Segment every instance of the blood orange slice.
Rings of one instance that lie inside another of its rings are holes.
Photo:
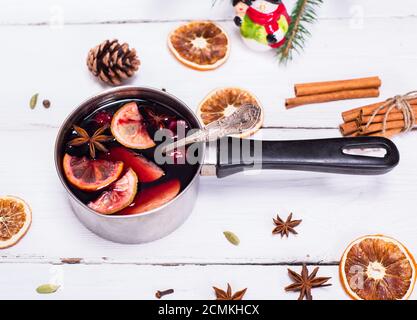
[[[63,161],[63,167],[66,178],[72,185],[83,191],[92,192],[105,188],[118,179],[123,170],[123,163],[119,161],[117,162],[113,162],[105,160],[93,160],[86,157],[80,158],[65,154]]]
[[[133,201],[132,205],[120,212],[124,215],[129,215],[142,213],[158,208],[167,203],[176,197],[180,191],[181,185],[179,180],[175,179],[150,188],[146,189],[136,196],[135,200]]]
[[[32,216],[30,207],[22,200],[16,197],[9,196],[0,197],[0,249],[8,248],[14,245],[25,235],[29,228],[31,224],[32,220]]]
[[[108,191],[103,192],[101,196],[95,201],[89,203],[88,206],[92,209],[101,214],[110,215],[120,211],[130,205],[133,201],[137,192],[138,179],[135,173],[132,169],[129,169],[122,178],[117,181],[114,185],[112,185]]]
[[[113,117],[111,124],[111,130],[113,135],[120,144],[132,149],[147,149],[155,146],[155,142],[150,137],[146,129],[143,118],[139,111],[137,104],[134,101],[126,104],[117,111]]]
[[[174,30],[169,36],[168,41],[168,47],[177,59],[182,63],[187,66],[197,70],[204,71],[215,69],[225,63],[229,56],[230,50],[229,39],[226,33],[220,26],[208,21],[195,21],[183,25]]]
[[[381,235],[375,235],[373,236],[366,236],[356,240],[348,246],[342,257],[340,265],[340,275],[343,286],[347,293],[355,300],[403,300],[408,298],[413,290],[416,279],[416,268],[414,259],[405,246],[394,239]]]
[[[234,111],[243,105],[248,104],[252,104],[260,107],[262,112],[261,117],[257,125],[250,131],[246,132],[240,137],[246,137],[251,135],[260,129],[263,123],[264,113],[259,101],[252,93],[243,89],[233,87],[229,88],[223,88],[212,91],[200,104],[197,111],[197,115],[205,126],[206,125],[223,117],[228,116],[234,113]]]
[[[119,161],[123,162],[125,166],[133,169],[137,175],[140,182],[152,182],[161,178],[165,174],[163,170],[154,163],[148,160],[143,156],[127,149],[123,147],[115,147],[110,149],[108,153],[104,157],[108,160],[115,161]]]

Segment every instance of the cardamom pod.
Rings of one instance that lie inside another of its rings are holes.
[[[60,285],[50,284],[43,284],[36,289],[37,293],[42,294],[48,294],[55,293],[60,287]]]
[[[240,244],[240,240],[238,236],[232,232],[230,231],[226,231],[223,233],[227,240],[232,244],[236,246],[238,246]]]
[[[30,100],[30,104],[29,104],[31,109],[34,109],[36,107],[39,94],[37,93],[33,95]]]

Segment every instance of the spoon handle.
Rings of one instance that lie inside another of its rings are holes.
[[[217,125],[217,120],[216,123],[212,123],[206,127],[188,136],[170,144],[164,147],[162,150],[163,153],[167,153],[190,144],[194,143],[203,142],[208,142],[216,140],[232,134],[239,133],[232,129],[223,127]]]
[[[163,147],[162,152],[167,153],[190,144],[198,142],[208,142],[223,138],[223,137],[235,134],[240,134],[245,131],[250,130],[258,123],[261,116],[261,109],[257,106],[248,104],[240,107],[235,112],[228,116],[223,117],[209,124],[204,128],[191,135]]]

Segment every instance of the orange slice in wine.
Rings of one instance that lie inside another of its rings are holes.
[[[88,204],[88,208],[89,207],[99,213],[106,215],[110,215],[120,211],[129,206],[133,201],[136,195],[137,191],[138,178],[133,170],[129,169],[124,175],[124,176],[111,186],[110,189],[102,193],[100,197],[96,200]]]
[[[124,146],[133,149],[147,149],[155,146],[155,142],[150,137],[148,133],[142,116],[140,113],[136,102],[130,102],[121,107],[115,114],[112,119],[111,126],[111,132],[118,142]]]
[[[89,192],[93,192],[104,188],[108,186],[118,179],[123,170],[123,163],[119,161],[115,162],[104,160],[93,160],[86,157],[80,158],[65,154],[63,161],[63,167],[66,178],[72,185],[81,190]]]
[[[181,187],[180,180],[175,179],[163,183],[159,185],[147,188],[138,194],[132,204],[121,212],[122,215],[130,215],[142,213],[158,208],[162,206],[167,203],[173,199],[179,194]]]
[[[107,154],[103,155],[103,158],[113,161],[119,161],[123,162],[125,166],[133,169],[137,175],[140,182],[152,182],[159,179],[165,175],[164,171],[153,162],[147,159],[143,156],[123,147],[115,147],[111,148]]]

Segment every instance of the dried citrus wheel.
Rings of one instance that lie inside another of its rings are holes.
[[[262,114],[259,123],[255,126],[253,130],[244,133],[241,137],[246,137],[251,135],[260,129],[263,123],[264,113],[259,101],[253,94],[243,89],[231,87],[233,88],[223,88],[212,91],[200,104],[198,108],[197,115],[205,126],[206,125],[225,116],[231,115],[236,109],[246,104],[253,104],[260,107],[262,110]]]
[[[32,220],[32,216],[30,207],[22,200],[18,198],[10,196],[0,197],[0,249],[4,249],[10,247],[14,245],[25,235],[31,224]]]
[[[340,267],[340,277],[345,290],[353,299],[360,300],[400,300],[407,299],[413,291],[416,278],[416,267],[413,257],[403,245],[394,239],[380,235],[366,236],[356,240],[348,246],[341,260]]]
[[[139,111],[137,104],[134,102],[130,102],[121,107],[115,114],[112,119],[111,126],[111,132],[118,142],[126,147],[133,149],[147,149],[155,146],[155,142],[150,137],[148,133],[142,116]]]
[[[122,161],[113,162],[105,160],[93,160],[86,157],[80,158],[65,154],[63,161],[63,167],[65,175],[69,182],[78,189],[89,192],[93,192],[105,188],[118,179],[122,172],[124,166]]]
[[[174,30],[169,36],[168,41],[168,45],[171,51],[179,61],[189,67],[202,71],[213,70],[224,64],[228,57],[230,52],[230,42],[226,33],[220,26],[208,21],[194,21],[181,26]]]
[[[135,197],[137,192],[137,188],[138,180],[137,176],[133,170],[129,169],[124,175],[124,176],[111,186],[110,189],[102,193],[100,197],[96,200],[88,204],[89,207],[97,212],[102,214],[109,215],[113,214],[129,206],[133,201]]]

